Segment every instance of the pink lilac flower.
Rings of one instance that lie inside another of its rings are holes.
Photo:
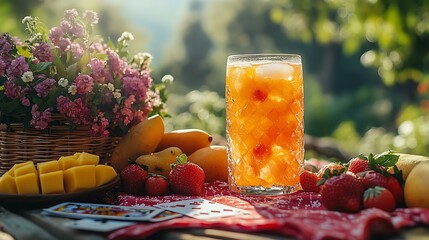
[[[21,100],[21,104],[24,106],[29,107],[31,104],[30,100],[26,97],[22,97]]]
[[[92,52],[104,52],[107,46],[106,45],[99,42],[98,42],[91,44],[88,49]]]
[[[105,81],[106,75],[108,75],[107,71],[105,68],[106,62],[97,58],[92,58],[88,64],[86,65],[92,70],[91,77],[92,77],[99,83],[104,83]]]
[[[55,46],[59,46],[61,36],[62,38],[64,34],[62,28],[58,27],[54,27],[49,30],[49,37],[52,42]]]
[[[86,33],[86,32],[85,28],[81,25],[77,23],[73,24],[72,23],[72,28],[69,34],[73,37],[78,38],[80,38],[85,37]]]
[[[128,108],[122,108],[120,111],[120,118],[122,123],[126,125],[130,124],[133,119],[134,115],[132,109]]]
[[[11,38],[8,34],[5,33],[0,36],[0,55],[4,55],[9,54],[12,50],[13,46]]]
[[[91,127],[90,131],[90,135],[93,136],[99,136],[106,137],[109,135],[109,131],[107,129],[109,125],[109,120],[105,117],[103,112],[99,112],[97,117]]]
[[[32,119],[29,123],[37,129],[38,129],[42,130],[47,128],[51,118],[51,110],[52,109],[48,108],[42,111],[38,111],[39,109],[40,108],[36,105],[33,105],[31,111]]]
[[[73,124],[80,125],[88,125],[92,123],[91,119],[90,110],[89,108],[81,98],[78,98],[73,101],[64,96],[59,96],[57,99],[57,106],[59,113],[63,114],[69,118],[70,118]]]
[[[77,93],[82,95],[88,93],[92,92],[94,84],[93,78],[90,76],[81,74],[74,80],[74,84],[76,87]]]
[[[52,53],[51,48],[48,43],[43,42],[38,44],[33,47],[33,55],[42,62],[53,62],[54,58],[53,54]]]
[[[18,85],[11,81],[6,81],[4,84],[5,90],[5,94],[8,98],[13,99],[17,99],[21,98],[22,94],[22,90],[21,86]]]
[[[61,36],[66,35],[64,34],[69,34],[72,30],[72,26],[70,22],[65,20],[64,20],[60,22],[59,27],[59,29],[60,27],[62,32]]]
[[[147,87],[142,78],[138,77],[131,77],[127,76],[122,78],[123,90],[124,91],[126,95],[134,95],[137,100],[145,100],[146,98]]]
[[[74,59],[80,59],[84,53],[84,50],[80,44],[76,43],[71,43],[70,46],[70,50]]]
[[[6,71],[9,78],[10,79],[20,78],[24,72],[29,71],[29,66],[26,62],[24,57],[20,56],[12,61]]]
[[[95,12],[90,10],[86,10],[82,15],[83,19],[85,22],[91,24],[89,25],[93,25],[98,24],[99,18],[98,19],[98,14]]]
[[[20,38],[16,36],[13,36],[12,39],[13,43],[17,46],[22,46],[23,44]]]
[[[109,49],[105,52],[108,54],[108,62],[110,67],[112,71],[115,76],[122,77],[124,73],[125,67],[126,69],[127,64],[128,63],[121,59],[120,59],[119,55],[116,52]]]
[[[44,79],[41,83],[37,84],[34,88],[36,92],[39,97],[44,97],[48,96],[49,92],[53,89],[55,88],[55,84],[56,82],[55,80],[51,78]]]
[[[79,15],[76,9],[69,9],[64,11],[64,19],[71,21],[75,21]]]
[[[1,56],[0,57],[0,76],[3,76],[5,74],[6,70],[6,66],[7,66],[4,60],[3,60]]]

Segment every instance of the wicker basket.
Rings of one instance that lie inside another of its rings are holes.
[[[72,130],[71,132],[67,126],[55,126],[51,127],[49,133],[45,133],[35,130],[23,130],[21,125],[11,125],[12,131],[6,131],[6,126],[0,126],[0,174],[3,174],[15,164],[27,161],[33,161],[34,163],[55,160],[62,156],[71,155],[77,152],[86,152],[99,155],[101,163],[106,163],[110,160],[111,154],[120,137],[90,137],[88,128]]]

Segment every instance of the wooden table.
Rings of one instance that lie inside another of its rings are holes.
[[[47,240],[54,240],[58,239],[67,240],[100,240],[105,239],[105,235],[98,233],[86,231],[81,231],[68,228],[63,224],[74,220],[68,218],[54,217],[42,214],[40,209],[34,209],[30,210],[5,208],[0,205],[0,240],[8,240],[12,239],[23,240],[36,240],[40,239]],[[195,239],[199,240],[222,239],[250,239],[255,240],[294,239],[268,233],[255,234],[234,232],[222,230],[210,229],[197,229],[175,230],[171,230],[163,231],[149,237],[148,239]],[[429,226],[422,226],[406,229],[402,229],[398,234],[383,239],[399,240],[401,239],[410,240],[420,240],[429,239]],[[378,239],[376,236],[374,239]]]

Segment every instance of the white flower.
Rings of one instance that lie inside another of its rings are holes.
[[[118,42],[130,41],[134,40],[134,38],[132,34],[133,33],[127,32],[123,32],[121,36],[121,37],[118,38]]]
[[[119,89],[116,89],[113,93],[114,98],[119,99],[121,97],[121,93]]]
[[[29,22],[33,20],[31,16],[27,16],[23,18],[22,21],[23,24],[27,24]]]
[[[174,78],[173,76],[168,74],[168,75],[163,76],[161,80],[161,82],[165,83],[166,84],[171,84],[173,82]]]
[[[77,87],[74,85],[73,85],[68,88],[68,92],[72,95],[75,95],[77,92]]]
[[[22,79],[24,83],[28,83],[33,81],[34,77],[33,76],[33,72],[29,71],[28,71],[24,72],[24,73],[21,78]]]
[[[109,90],[113,92],[115,89],[114,90],[114,85],[111,83],[109,83],[106,85]]]
[[[60,78],[58,82],[58,85],[62,87],[66,87],[68,84],[68,79],[62,78]]]

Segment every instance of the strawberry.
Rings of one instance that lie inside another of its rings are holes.
[[[185,154],[183,154],[177,157],[177,164],[175,164],[169,174],[169,181],[171,190],[175,193],[186,195],[200,195],[201,193],[205,178],[205,174],[203,169],[197,165],[191,162],[187,162],[187,158]]]
[[[342,175],[333,176],[327,179],[323,186],[321,188],[321,201],[324,206],[329,210],[345,212],[358,212],[361,207],[361,203],[364,190],[362,182],[354,175],[350,174],[340,174]]]
[[[358,157],[350,160],[349,163],[348,171],[354,173],[364,172],[365,171],[370,170],[368,163],[368,160]]]
[[[136,164],[131,164],[126,167],[120,172],[121,185],[124,192],[128,194],[138,195],[142,195],[144,192],[145,183],[148,177],[148,172],[140,166]]]
[[[150,196],[162,196],[167,195],[169,191],[168,190],[169,184],[167,178],[161,175],[151,174],[147,179],[145,185],[146,194]]]
[[[316,184],[318,183],[320,179],[317,175],[318,174],[308,171],[303,171],[300,176],[300,183],[303,190],[307,192],[312,192],[319,193],[320,191],[320,186]]]
[[[363,200],[363,204],[365,209],[370,208],[377,208],[390,212],[394,210],[396,205],[396,202],[394,197],[391,192],[387,189],[383,187],[375,186],[376,187],[368,188],[364,193]]]
[[[362,179],[364,186],[365,190],[366,189],[377,186],[383,187],[387,189],[391,192],[395,199],[397,205],[401,204],[403,199],[403,190],[401,185],[398,180],[394,177],[389,175],[390,176],[386,176],[381,173],[380,173],[373,171],[369,171],[364,174]]]

